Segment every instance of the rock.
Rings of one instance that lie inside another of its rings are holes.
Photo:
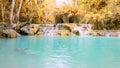
[[[0,38],[8,37],[9,38],[15,38],[20,36],[21,35],[14,30],[7,27],[6,24],[2,24],[1,26],[0,24]]]
[[[85,32],[84,30],[84,35],[87,36],[92,36],[92,32],[87,30]]]
[[[69,30],[60,30],[56,33],[61,36],[66,36],[70,35],[70,34]]]
[[[37,35],[43,35],[43,32],[38,32]]]
[[[14,38],[19,37],[21,35],[14,30],[12,29],[6,29],[2,31],[3,35],[6,35],[3,37]]]
[[[97,36],[105,36],[105,32],[103,31],[99,31],[97,34]]]
[[[30,28],[33,28],[31,29],[34,33],[35,34],[36,34],[40,28],[40,25],[38,24],[32,24],[31,23]]]
[[[1,32],[0,33],[0,39],[4,37],[3,36]]]
[[[12,29],[17,30],[15,31],[20,32],[21,25],[19,24],[14,24]]]
[[[26,35],[34,35],[34,32],[31,30],[33,29],[28,26],[25,26],[20,29],[21,30],[21,34]]]
[[[71,33],[72,29],[72,28],[68,26],[65,25],[64,28],[65,30],[69,30]]]
[[[110,35],[112,37],[118,37],[120,35],[116,32],[111,32]]]
[[[37,23],[36,25],[32,24],[31,25],[22,27],[20,30],[21,30],[22,34],[27,35],[32,35],[36,34],[39,29],[39,25]]]
[[[69,30],[71,32],[73,28],[77,26],[76,24],[65,24],[63,25],[64,29]]]
[[[79,31],[74,31],[73,33],[78,36],[80,36],[80,35]]]
[[[94,36],[98,36],[98,32],[96,31],[92,31],[92,35]]]

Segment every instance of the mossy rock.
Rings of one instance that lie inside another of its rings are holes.
[[[70,34],[71,33],[67,30],[59,30],[57,33],[58,35],[63,36],[69,36]]]
[[[79,36],[80,35],[79,31],[75,31],[75,35]]]
[[[36,34],[42,36],[43,34],[43,32],[39,32]]]

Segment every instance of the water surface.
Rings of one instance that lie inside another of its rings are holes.
[[[120,38],[108,37],[81,37],[75,36],[61,37],[55,36],[57,37],[52,36],[52,37],[45,36],[39,37],[41,36],[24,36],[14,39],[1,39],[0,42],[0,68],[120,68]]]

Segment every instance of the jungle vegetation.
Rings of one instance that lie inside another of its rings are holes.
[[[15,24],[28,23],[37,23],[41,24],[50,23],[74,23],[81,24],[85,23],[94,25],[93,26],[93,29],[99,29],[99,30],[103,29],[107,29],[107,30],[111,29],[116,30],[120,29],[120,0],[71,0],[69,4],[65,3],[58,5],[56,4],[56,0],[0,0],[0,23],[2,24],[7,23],[12,24],[17,23]]]

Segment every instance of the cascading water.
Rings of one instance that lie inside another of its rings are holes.
[[[83,25],[74,27],[73,31],[78,31],[81,37],[82,36],[89,36],[91,34],[92,26],[89,24],[81,24]]]
[[[120,37],[120,30],[118,33],[118,37]]]
[[[64,24],[42,24],[40,30],[42,33],[43,31],[43,35],[48,36],[54,36],[59,35],[56,33],[60,30],[64,30],[63,29]],[[80,26],[75,26],[72,31],[75,32],[73,31],[78,31],[81,37],[82,36],[90,36],[90,35],[92,28],[90,24],[83,24]]]
[[[43,35],[48,36],[53,36],[57,35],[58,30],[62,29],[61,28],[61,24],[42,24],[40,30],[42,33],[43,31]]]

